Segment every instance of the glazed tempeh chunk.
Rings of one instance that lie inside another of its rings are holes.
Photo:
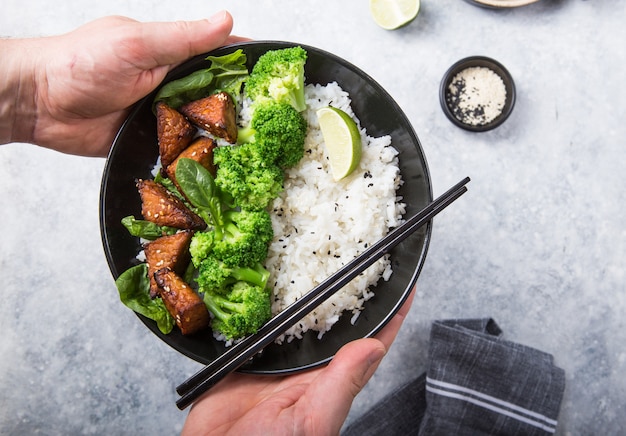
[[[155,280],[159,288],[159,294],[169,312],[184,335],[190,334],[196,332],[209,326],[210,318],[207,308],[200,296],[178,275],[168,268],[161,268],[154,274]]]
[[[177,274],[182,275],[189,264],[191,257],[189,251],[190,242],[193,235],[192,231],[184,230],[171,235],[163,236],[155,240],[144,245],[144,251],[148,268],[148,272],[150,283],[150,297],[155,298],[158,294],[158,287],[153,274],[160,269],[167,267]]]
[[[180,192],[183,192],[176,180],[175,173],[178,161],[182,158],[188,158],[194,160],[199,163],[211,173],[211,175],[215,176],[215,167],[213,161],[213,150],[216,146],[215,141],[211,138],[203,136],[200,136],[176,158],[172,164],[167,167],[167,175],[176,185]]]
[[[180,112],[188,118],[192,123],[201,128],[218,137],[222,138],[231,143],[236,143],[238,128],[236,122],[236,111],[233,99],[227,92],[220,92],[198,100],[192,101],[179,108]]]
[[[180,229],[198,230],[202,230],[206,228],[206,224],[203,219],[192,211],[178,198],[163,186],[151,180],[140,180],[137,181],[137,185],[142,201],[142,214],[145,219],[159,225],[172,227]]]
[[[165,168],[172,163],[177,156],[186,148],[188,147],[194,137],[197,130],[183,115],[160,100],[155,106],[157,123],[157,136],[162,165]]]

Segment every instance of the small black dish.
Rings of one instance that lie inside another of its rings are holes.
[[[484,56],[472,56],[460,60],[451,66],[445,74],[441,82],[439,94],[441,107],[445,114],[450,120],[455,125],[466,130],[477,132],[481,132],[491,130],[499,126],[508,118],[512,111],[516,100],[516,92],[514,82],[509,72],[502,64],[495,60]],[[453,80],[458,74],[467,69],[473,67],[484,67],[489,69],[495,73],[502,79],[506,92],[505,100],[501,111],[495,118],[488,122],[481,124],[473,124],[463,121],[455,116],[454,107],[451,107],[450,98],[451,94],[449,87]]]

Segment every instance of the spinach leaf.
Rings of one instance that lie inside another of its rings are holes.
[[[247,80],[248,72],[246,65],[247,58],[241,49],[230,54],[219,57],[209,56],[205,59],[212,62],[210,69],[214,75],[214,86],[217,91],[224,91],[230,93],[235,98],[240,94],[242,84]]]
[[[176,179],[185,196],[197,210],[207,223],[215,227],[219,227],[223,224],[222,209],[222,204],[217,186],[213,177],[207,169],[197,162],[188,158],[181,158],[178,163],[176,169]]]
[[[209,208],[211,204],[211,200],[216,196],[217,187],[213,178],[209,171],[196,161],[188,158],[181,158],[176,168],[176,179],[178,183],[185,195],[191,202],[195,206],[201,208]]]
[[[157,322],[157,326],[163,334],[167,334],[171,332],[175,323],[173,318],[168,311],[160,298],[151,299],[149,295],[149,288],[148,269],[146,264],[140,264],[128,269],[120,275],[116,281],[116,284],[122,303],[134,311],[144,316]]]
[[[177,108],[189,101],[196,100],[204,97],[209,94],[206,90],[210,87],[213,81],[213,75],[208,68],[194,72],[180,79],[169,82],[160,89],[155,98],[155,103],[162,100],[166,102],[170,107]]]
[[[160,226],[152,222],[145,220],[139,220],[132,216],[127,216],[120,221],[133,237],[134,236],[149,240],[154,240],[164,235],[170,235],[175,233],[177,229],[165,226]]]
[[[211,61],[210,67],[196,71],[182,78],[167,83],[159,90],[152,105],[159,101],[164,101],[171,107],[176,109],[188,102],[205,97],[215,92],[222,91],[229,92],[234,98],[240,93],[241,87],[248,75],[246,64],[247,57],[240,49],[232,53],[220,57],[209,56],[205,59]]]

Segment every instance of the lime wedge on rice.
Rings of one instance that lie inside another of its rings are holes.
[[[340,109],[328,106],[318,109],[316,113],[324,141],[326,149],[328,153],[330,165],[334,180],[338,181],[349,175],[358,165],[361,158],[361,136],[358,127],[353,119],[346,113]]]
[[[370,0],[369,5],[371,14],[375,22],[381,27],[388,30],[396,29],[409,23],[415,19],[418,14],[420,6],[420,0]]]

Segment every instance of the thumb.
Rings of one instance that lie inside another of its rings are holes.
[[[354,341],[341,348],[328,366],[319,375],[313,384],[315,391],[311,398],[320,403],[314,405],[314,409],[323,416],[328,416],[327,425],[338,425],[338,427],[329,429],[333,433],[337,432],[346,418],[355,397],[361,391],[373,374],[386,353],[386,348],[381,341],[371,338],[367,338]]]
[[[165,66],[174,65],[184,61],[193,56],[207,52],[224,45],[227,41],[233,26],[232,16],[226,11],[221,11],[207,19],[192,21],[156,22],[142,23],[141,37],[143,48],[142,53],[151,53],[136,62],[149,64],[143,65],[144,69],[149,69],[159,66]]]

